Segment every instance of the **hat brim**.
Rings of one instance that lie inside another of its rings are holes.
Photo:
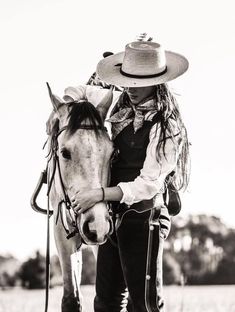
[[[143,87],[155,85],[165,83],[174,79],[183,74],[188,68],[189,64],[187,59],[183,56],[175,52],[165,51],[166,57],[166,61],[167,71],[163,74],[156,77],[146,78],[141,77],[141,78],[128,77],[124,75],[120,72],[120,64],[122,64],[125,52],[121,52],[107,57],[103,59],[98,63],[96,71],[101,80],[102,80],[109,84],[116,85],[123,87]]]

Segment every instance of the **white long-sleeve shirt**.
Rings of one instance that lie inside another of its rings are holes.
[[[172,172],[175,169],[180,149],[180,145],[177,150],[173,142],[170,138],[166,140],[164,152],[162,151],[156,155],[157,151],[157,145],[159,141],[160,127],[158,123],[157,123],[152,126],[149,137],[149,143],[147,147],[146,156],[144,163],[139,176],[136,177],[134,181],[128,182],[122,182],[118,184],[124,194],[120,202],[129,205],[143,200],[150,199],[156,196],[155,204],[161,206],[163,202],[162,194],[164,190],[164,183],[166,176]],[[85,98],[95,106],[97,106],[108,90],[93,86],[85,85],[87,86],[69,87],[65,89],[64,99],[65,101],[78,100]],[[113,102],[109,111],[110,112],[120,96],[121,92],[117,91],[113,91]],[[175,134],[179,132],[175,122]]]

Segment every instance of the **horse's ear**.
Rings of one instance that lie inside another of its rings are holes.
[[[113,94],[114,86],[111,86],[111,87],[101,101],[96,107],[100,114],[102,119],[105,120],[105,118],[107,114],[108,110],[112,103],[113,99]]]
[[[51,133],[52,129],[54,126],[55,122],[59,121],[61,127],[62,126],[63,126],[66,121],[69,111],[69,106],[62,100],[57,96],[52,93],[51,89],[49,84],[47,82],[47,86],[49,94],[53,107],[53,111],[49,118],[49,119],[47,122],[47,133]]]
[[[60,98],[52,93],[50,86],[48,82],[46,82],[49,94],[53,107],[53,108],[55,112],[58,112],[59,107],[64,103]]]

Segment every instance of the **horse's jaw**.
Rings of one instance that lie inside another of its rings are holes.
[[[105,243],[107,239],[109,234],[111,234],[112,230],[112,221],[110,216],[108,212],[108,208],[105,202],[101,202],[103,203],[98,203],[94,206],[85,212],[78,216],[77,222],[80,234],[84,242],[88,245],[100,245]]]

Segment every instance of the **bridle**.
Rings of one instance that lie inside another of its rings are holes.
[[[72,206],[71,201],[65,187],[62,176],[59,158],[57,153],[58,149],[58,138],[60,134],[64,131],[68,129],[67,125],[59,129],[57,133],[52,137],[52,145],[49,152],[48,157],[48,166],[51,159],[53,162],[52,169],[52,173],[50,179],[48,183],[48,187],[47,196],[49,197],[50,192],[52,184],[54,180],[56,169],[58,170],[59,180],[63,196],[62,200],[58,204],[58,210],[55,224],[57,224],[60,216],[61,222],[66,233],[66,238],[68,239],[74,236],[78,233],[80,234],[82,243],[87,244],[86,239],[84,236],[77,223],[78,217],[77,213],[74,210]],[[94,126],[85,124],[81,124],[77,129],[92,130],[98,129],[100,130],[107,131],[106,127],[97,125],[96,128]],[[65,223],[62,212],[63,206],[65,206],[67,212],[70,220],[70,223],[72,227],[72,231],[70,231],[68,227]],[[110,225],[111,233],[112,229],[112,223],[110,220]]]
[[[58,138],[61,133],[67,129],[67,126],[65,126],[59,130],[52,138],[50,150],[48,156],[48,163],[47,167],[49,167],[49,164],[51,160],[53,162],[52,167],[52,171],[48,186],[47,196],[49,197],[52,185],[54,181],[56,170],[57,169],[58,171],[60,184],[63,196],[62,200],[58,203],[58,210],[56,218],[56,224],[58,223],[59,215],[61,219],[61,222],[68,238],[73,237],[78,231],[77,232],[76,216],[74,211],[72,208],[71,201],[66,190],[62,177],[60,165],[59,158],[57,154],[58,148]],[[73,229],[71,233],[66,225],[65,225],[61,210],[63,205],[65,205],[67,211],[68,211],[71,222]]]

